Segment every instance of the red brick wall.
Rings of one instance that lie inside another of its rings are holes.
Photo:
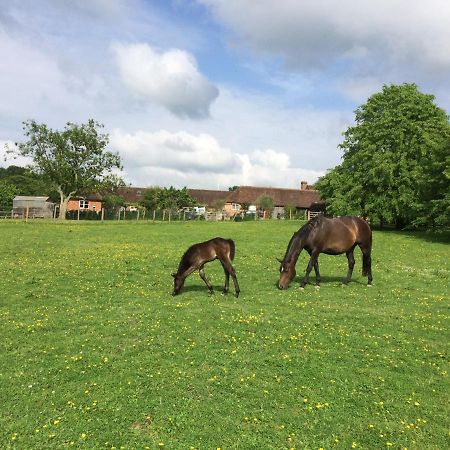
[[[102,210],[102,205],[101,201],[93,200],[89,200],[88,203],[88,210],[94,210],[98,212]],[[69,201],[67,209],[68,211],[73,210],[78,210],[79,208],[79,200],[73,199],[69,200]]]

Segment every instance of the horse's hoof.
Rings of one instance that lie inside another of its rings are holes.
[[[228,290],[223,290],[222,293],[223,295],[227,295],[228,294]]]
[[[368,284],[368,285],[366,286],[370,288],[374,286],[372,284]]]
[[[344,288],[348,286],[348,284],[347,283],[343,283],[342,282],[341,287],[345,287]]]
[[[320,289],[320,285],[315,285],[315,287],[318,291]]]
[[[236,292],[235,295],[236,299],[237,297],[238,299],[240,292]]]
[[[302,286],[300,286],[300,290],[304,290],[305,288]]]

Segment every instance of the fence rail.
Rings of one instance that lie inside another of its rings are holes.
[[[270,218],[262,214],[248,213],[242,213],[232,217],[228,217],[225,213],[218,211],[208,211],[203,214],[197,214],[192,211],[186,210],[147,210],[141,209],[133,211],[129,211],[124,209],[116,210],[102,208],[100,211],[88,210],[72,210],[66,212],[66,220],[73,220],[110,221],[163,221],[173,222],[180,221],[190,221],[194,220],[201,221],[245,221],[266,220]],[[16,210],[0,210],[0,219],[21,219],[25,220],[34,219],[58,219],[57,210],[53,217],[48,217],[33,208],[28,208],[19,215]],[[286,212],[275,219],[299,220],[309,219],[319,214],[311,211],[306,212],[302,210],[294,213],[292,211]]]

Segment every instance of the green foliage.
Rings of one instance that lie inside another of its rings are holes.
[[[165,209],[177,210],[182,208],[191,206],[195,205],[195,201],[188,192],[186,187],[181,189],[177,189],[171,186],[170,188],[164,188],[158,191],[156,196],[157,198],[157,204],[158,208]]]
[[[240,186],[236,185],[230,187],[228,187],[228,191],[234,191],[238,189],[239,189]]]
[[[63,131],[55,131],[49,128],[44,124],[39,124],[32,120],[24,123],[24,133],[27,138],[26,142],[16,144],[16,149],[9,149],[9,152],[32,158],[33,162],[32,168],[34,172],[42,175],[50,182],[60,195],[61,201],[61,211],[65,211],[64,201],[76,193],[88,193],[93,192],[121,184],[121,179],[114,173],[114,169],[121,169],[121,161],[119,155],[105,150],[109,140],[108,135],[101,133],[102,125],[91,119],[85,124],[78,125],[73,123],[68,123]],[[61,218],[66,217],[62,213]]]
[[[322,288],[317,291],[311,283],[302,292],[294,282],[286,292],[275,289],[279,265],[273,257],[281,257],[298,223],[287,221],[143,223],[129,222],[12,222],[0,220],[0,303],[1,321],[0,444],[4,449],[107,449],[124,447],[128,449],[290,449],[449,449],[448,357],[449,353],[448,281],[450,274],[448,241],[431,233],[374,231],[374,287],[369,289],[360,273],[361,257],[357,250],[354,280],[346,289],[340,286],[347,269],[346,257],[321,255]],[[190,276],[180,297],[171,297],[172,273],[189,245],[216,236],[228,236],[236,242],[235,267],[242,292],[240,299],[219,294],[225,277],[219,260],[205,265],[205,271],[216,292],[211,297],[197,273]],[[302,253],[297,266],[299,277],[307,265],[307,255]]]
[[[108,193],[103,196],[103,207],[107,209],[116,210],[121,207],[124,206],[124,200],[122,196],[116,194]]]
[[[367,102],[356,110],[355,125],[346,130],[341,147],[344,151],[342,163],[330,171],[316,183],[316,187],[327,201],[327,207],[330,212],[336,214],[357,214],[376,218],[382,222],[394,223],[399,228],[409,225],[420,224],[428,226],[450,224],[448,188],[449,184],[450,142],[450,124],[446,112],[435,105],[433,96],[420,93],[414,84],[384,86],[382,91],[371,96]]]
[[[153,187],[147,188],[146,189],[143,198],[140,202],[140,206],[141,205],[149,211],[157,210],[158,206],[158,194],[161,190],[161,188],[156,186]]]
[[[16,187],[12,184],[4,180],[0,180],[0,210],[8,210],[12,208],[13,200],[18,191]]]
[[[42,175],[34,173],[27,168],[12,165],[6,168],[0,168],[0,179],[16,187],[16,195],[45,196],[43,195],[52,196],[52,188]]]
[[[270,212],[272,211],[274,207],[274,203],[272,198],[266,194],[261,194],[256,201],[256,206],[261,209],[265,211]]]

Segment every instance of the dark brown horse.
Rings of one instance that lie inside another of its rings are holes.
[[[342,284],[347,284],[351,279],[355,261],[353,253],[356,246],[360,247],[363,257],[362,275],[368,276],[368,286],[372,285],[371,258],[372,232],[370,227],[364,219],[354,216],[346,216],[334,218],[329,218],[321,216],[312,219],[297,231],[290,240],[286,253],[280,267],[280,277],[278,283],[279,289],[286,289],[296,273],[295,266],[301,252],[304,248],[309,254],[310,258],[305,275],[300,284],[301,289],[307,284],[310,272],[314,266],[316,277],[316,285],[320,287],[320,279],[318,259],[320,252],[331,255],[346,254],[348,261],[348,273]]]
[[[230,274],[233,279],[236,297],[239,296],[240,291],[235,271],[231,263],[234,258],[235,252],[235,245],[233,240],[217,237],[208,241],[192,245],[183,255],[179,265],[177,273],[173,273],[174,281],[174,289],[172,295],[178,295],[183,285],[186,278],[194,271],[199,270],[199,274],[202,279],[211,293],[213,293],[213,287],[206,278],[204,270],[204,265],[209,262],[219,258],[225,273],[225,284],[223,289],[223,293],[228,294]]]

